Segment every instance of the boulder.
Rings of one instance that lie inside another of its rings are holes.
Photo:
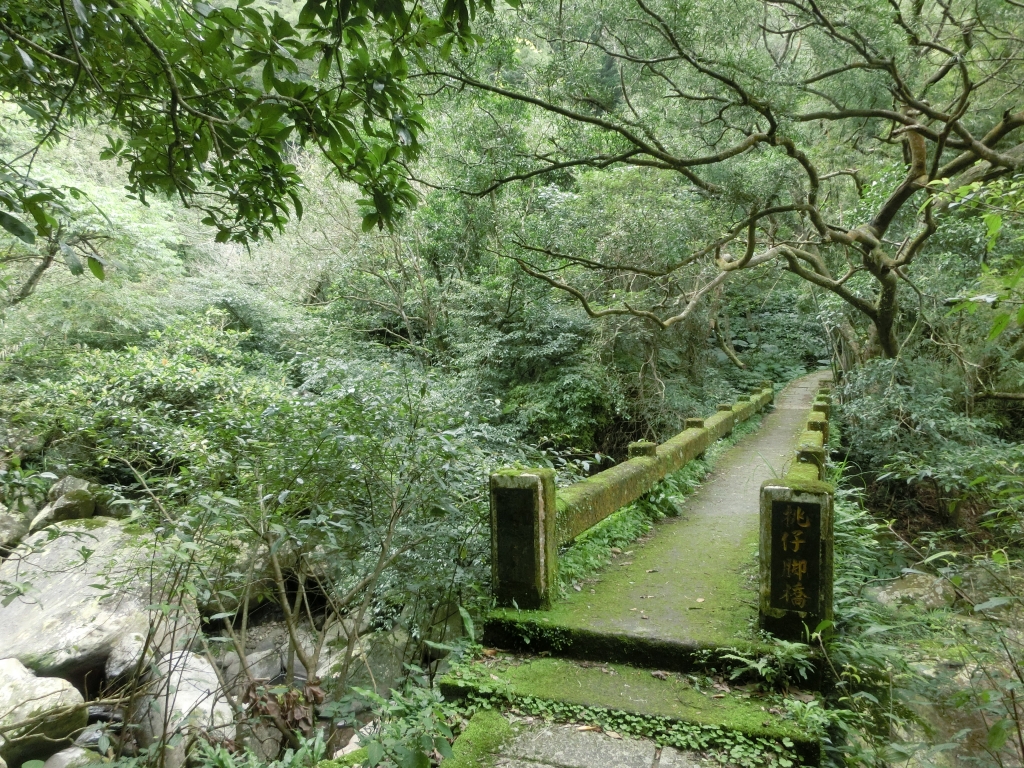
[[[75,489],[64,494],[45,506],[35,517],[31,523],[31,531],[38,531],[55,523],[68,520],[93,518],[96,508],[95,498],[88,489]]]
[[[5,504],[0,504],[0,556],[4,555],[18,545],[29,532],[30,528],[30,518],[24,513],[16,509],[11,511]]]
[[[184,765],[187,755],[195,736],[201,733],[213,739],[229,739],[234,736],[233,713],[225,698],[216,671],[207,660],[188,651],[177,651],[164,656],[155,665],[156,671],[148,694],[142,698],[137,710],[138,738],[141,746],[147,748],[164,745],[163,768],[179,768]],[[183,738],[171,738],[180,734]]]
[[[56,481],[50,488],[47,493],[47,500],[51,502],[55,501],[63,495],[76,491],[90,491],[90,483],[86,480],[74,477],[69,475]]]
[[[79,768],[83,766],[102,761],[101,755],[78,746],[74,746],[62,750],[51,756],[45,762],[43,768]]]
[[[137,671],[147,649],[147,638],[144,632],[130,632],[121,636],[114,644],[104,664],[104,671],[108,681],[114,681],[123,678],[129,678]]]
[[[88,713],[82,696],[68,681],[50,677],[37,677],[15,658],[0,659],[0,726],[8,726],[34,718],[40,718],[39,722],[32,726],[5,732],[0,738],[0,757],[14,766],[26,760],[46,756],[59,749],[63,740],[72,738],[87,725]]]
[[[894,607],[915,605],[926,610],[934,610],[951,607],[956,600],[956,592],[952,585],[943,578],[919,573],[908,573],[883,587],[873,592],[874,598],[885,606]]]
[[[0,609],[0,650],[41,674],[66,677],[80,675],[102,668],[120,641],[133,633],[154,633],[150,646],[165,652],[191,641],[199,627],[199,618],[192,604],[166,596],[164,584],[149,571],[153,555],[152,538],[132,530],[130,526],[108,518],[61,522],[29,536],[0,567],[0,581],[27,583],[27,592]],[[177,606],[172,616],[150,611],[148,606],[165,602]]]

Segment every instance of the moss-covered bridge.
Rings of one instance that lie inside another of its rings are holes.
[[[454,667],[442,683],[446,696],[471,698],[484,708],[458,742],[454,764],[578,768],[691,765],[707,760],[745,765],[818,765],[821,741],[802,724],[801,711],[815,707],[816,661],[792,650],[794,665],[807,667],[787,696],[751,681],[753,666],[779,662],[781,645],[761,629],[792,638],[831,615],[830,489],[821,481],[831,408],[823,372],[798,379],[777,393],[767,386],[702,420],[689,420],[686,431],[661,446],[634,444],[629,461],[570,488],[555,490],[550,472],[506,470],[492,477],[492,528],[494,533],[495,593],[501,605],[486,621],[484,658]],[[681,515],[660,520],[650,535],[612,556],[611,563],[591,579],[559,596],[556,579],[558,554],[596,524],[705,452],[716,441],[764,409],[763,424],[720,456],[709,478],[681,504]],[[812,596],[815,604],[783,602],[802,599]]]

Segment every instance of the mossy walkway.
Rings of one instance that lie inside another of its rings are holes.
[[[442,681],[442,691],[449,697],[475,696],[520,718],[514,733],[499,712],[480,711],[455,748],[466,752],[451,765],[500,765],[509,768],[655,768],[711,765],[723,759],[742,764],[819,765],[821,748],[818,739],[789,720],[768,695],[726,683],[725,677],[703,678],[686,673],[717,667],[716,656],[756,649],[758,527],[760,487],[765,480],[784,475],[820,383],[829,375],[823,372],[797,379],[776,395],[774,410],[765,416],[762,427],[726,451],[702,486],[686,500],[680,517],[659,522],[650,536],[628,548],[591,584],[545,611],[498,610],[488,618],[484,643],[505,650],[452,670]],[[530,714],[567,723],[600,723],[599,734],[592,725],[530,725]],[[615,731],[650,737],[623,741]],[[472,735],[486,736],[487,746],[477,745]]]
[[[750,646],[755,640],[754,624],[757,614],[757,580],[756,557],[759,517],[759,490],[763,481],[783,474],[820,382],[830,374],[823,372],[797,379],[776,395],[774,411],[766,415],[761,428],[722,454],[710,478],[685,502],[681,517],[662,520],[651,537],[624,552],[593,584],[557,603],[550,611],[498,611],[487,625],[491,639],[499,646],[517,645],[516,638],[528,637],[531,651],[550,651],[576,657],[671,668],[686,668],[695,651],[726,646]]]

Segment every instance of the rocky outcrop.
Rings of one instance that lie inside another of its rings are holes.
[[[31,520],[31,531],[37,531],[58,522],[76,519],[87,519],[93,517],[96,512],[96,500],[91,485],[88,481],[71,476],[66,476],[55,483],[47,493],[48,504]]]
[[[102,758],[96,753],[78,746],[74,746],[62,750],[48,758],[44,763],[43,768],[78,768],[94,763],[101,762]]]
[[[956,592],[952,585],[944,578],[918,573],[908,573],[872,593],[874,598],[883,605],[896,608],[907,605],[915,605],[926,610],[934,610],[951,607],[956,599]]]
[[[164,583],[154,585],[148,569],[152,560],[152,539],[115,520],[99,518],[57,523],[30,536],[0,567],[0,579],[28,585],[25,594],[0,608],[0,649],[40,674],[71,677],[102,668],[119,642],[133,634],[153,635],[149,646],[165,652],[189,642],[199,629],[199,617],[187,603],[171,617],[149,611],[148,606],[162,601]]]
[[[27,514],[16,507],[13,510],[0,503],[0,556],[4,556],[11,550],[16,547],[29,532],[31,519]]]
[[[163,764],[165,768],[180,768],[184,763],[194,737],[201,733],[215,740],[233,738],[233,713],[221,690],[221,683],[213,666],[203,658],[186,651],[179,651],[165,656],[156,663],[156,677],[151,683],[151,692],[143,698],[137,711],[139,745],[148,748],[162,741],[166,744]],[[181,734],[181,739],[172,739],[175,734]]]
[[[72,739],[87,723],[88,713],[81,695],[68,681],[47,677],[37,677],[15,658],[0,659],[0,727],[25,722],[26,726],[0,735],[0,757],[10,765],[17,767],[26,757],[49,754],[60,748],[61,740]]]

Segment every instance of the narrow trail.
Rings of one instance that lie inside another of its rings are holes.
[[[681,517],[661,522],[647,541],[637,543],[628,556],[621,556],[600,575],[598,583],[556,604],[552,610],[543,612],[543,622],[595,632],[700,647],[727,645],[752,638],[751,623],[757,612],[756,550],[759,520],[759,489],[764,480],[784,474],[820,382],[831,374],[821,371],[793,381],[776,396],[774,411],[766,415],[760,429],[722,454],[713,473],[684,504]]]

